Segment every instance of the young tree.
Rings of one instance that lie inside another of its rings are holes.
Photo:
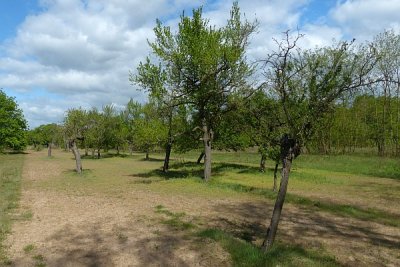
[[[5,148],[10,148],[14,150],[21,150],[25,148],[26,144],[26,139],[25,135],[27,127],[22,111],[18,106],[14,98],[8,96],[0,89],[0,152]]]
[[[282,42],[278,42],[278,51],[268,56],[265,72],[269,88],[275,92],[277,99],[279,99],[282,117],[287,131],[280,140],[281,148],[282,174],[281,182],[267,234],[263,244],[265,251],[269,250],[273,244],[286,194],[292,162],[300,153],[301,149],[313,136],[317,127],[326,114],[332,111],[336,100],[346,93],[368,85],[377,80],[371,81],[369,74],[378,60],[375,49],[370,46],[365,46],[356,50],[352,42],[341,42],[333,46],[302,52],[298,50],[297,45],[300,35],[292,39],[287,31]]]
[[[172,33],[170,27],[163,26],[159,19],[154,30],[156,37],[155,42],[149,43],[153,53],[159,61],[158,65],[151,63],[149,58],[146,63],[139,66],[139,76],[142,75],[140,70],[146,64],[154,71],[156,78],[150,80],[161,81],[160,86],[148,86],[152,91],[161,89],[169,91],[167,95],[173,97],[173,104],[186,105],[191,107],[194,112],[191,116],[198,129],[202,131],[205,156],[204,167],[204,178],[206,182],[211,176],[211,146],[214,130],[217,126],[225,109],[228,97],[234,93],[244,92],[246,80],[253,71],[246,62],[245,52],[250,34],[254,32],[256,24],[241,21],[241,15],[236,1],[232,8],[230,17],[225,27],[219,28],[209,25],[209,21],[202,17],[202,8],[195,9],[191,18],[182,14],[177,33]],[[131,80],[136,81],[135,77],[131,75]]]

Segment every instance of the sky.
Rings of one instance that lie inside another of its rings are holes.
[[[154,39],[153,29],[157,18],[175,30],[181,14],[190,15],[193,8],[203,6],[204,16],[209,19],[212,25],[223,26],[228,18],[233,1],[212,0],[23,0],[0,0],[0,86],[9,96],[13,96],[24,113],[30,128],[49,123],[61,123],[67,109],[81,107],[87,109],[112,104],[118,108],[123,108],[130,98],[143,103],[146,99],[145,94],[129,82],[129,73],[135,73],[138,65],[150,52],[147,42]],[[350,40],[354,38],[359,42],[371,41],[374,36],[389,28],[400,34],[400,0],[239,0],[240,9],[249,21],[258,20],[259,26],[257,33],[253,35],[247,53],[249,59],[256,60],[265,58],[274,48],[273,38],[280,38],[282,32],[288,30],[299,31],[305,35],[300,44],[304,49],[331,44],[333,40]]]

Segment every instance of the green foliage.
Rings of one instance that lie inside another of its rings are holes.
[[[132,125],[133,133],[132,132],[133,143],[136,148],[147,153],[154,150],[158,146],[164,143],[167,138],[167,126],[163,122],[157,112],[158,112],[155,103],[152,102],[141,105],[138,103],[134,104],[135,108],[134,120],[131,121]]]
[[[23,115],[22,110],[18,108],[18,106],[14,98],[8,96],[0,89],[0,152],[5,148],[9,148],[15,150],[23,150],[26,145],[26,141],[25,132],[27,128],[26,122]]]
[[[158,19],[154,32],[156,37],[155,41],[149,43],[153,53],[159,61],[157,65],[151,62],[149,58],[145,62],[139,64],[137,76],[131,75],[130,79],[133,83],[137,83],[148,91],[151,97],[158,99],[169,107],[183,106],[185,110],[192,112],[185,118],[190,122],[186,124],[202,129],[211,141],[213,137],[213,132],[221,122],[227,106],[229,99],[233,94],[242,95],[248,94],[247,79],[252,73],[253,69],[246,63],[245,52],[250,34],[254,32],[256,23],[241,22],[241,17],[237,1],[232,6],[230,19],[225,27],[218,28],[209,24],[209,20],[202,18],[202,8],[194,9],[192,17],[188,17],[183,14],[178,25],[178,31],[174,34],[169,27],[164,26]],[[197,144],[197,141],[192,141],[191,144]],[[174,116],[171,111],[170,116]]]
[[[340,42],[331,46],[304,51],[297,48],[297,43],[301,36],[299,35],[293,39],[287,31],[285,38],[279,46],[277,51],[270,56],[265,72],[267,83],[271,85],[276,98],[279,99],[282,116],[280,120],[287,129],[287,133],[301,145],[304,145],[314,137],[317,130],[323,122],[327,115],[333,112],[337,100],[346,95],[371,84],[370,74],[378,59],[376,51],[367,45],[356,48],[353,42]]]
[[[77,109],[72,109],[68,110],[65,118],[64,119],[64,133],[67,138],[73,140],[83,140],[85,135],[88,128],[87,115],[87,111],[86,111],[81,108]]]
[[[62,127],[54,123],[52,124],[41,125],[32,130],[28,131],[27,136],[28,144],[32,145],[35,147],[37,147],[41,145],[48,145],[51,143],[55,145],[60,146],[63,144],[63,132]]]

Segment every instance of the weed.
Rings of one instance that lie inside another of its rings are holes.
[[[28,244],[30,245],[26,245],[23,249],[25,253],[29,253],[33,251],[35,248],[34,244]]]

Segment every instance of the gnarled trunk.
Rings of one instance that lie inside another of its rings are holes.
[[[77,147],[75,140],[71,140],[69,143],[69,147],[70,147],[73,153],[76,163],[76,172],[79,174],[83,173],[82,172],[81,155],[80,157],[79,149]]]
[[[212,137],[213,133],[211,129],[204,123],[203,126],[203,133],[204,153],[204,180],[207,181],[211,178],[211,149]]]

